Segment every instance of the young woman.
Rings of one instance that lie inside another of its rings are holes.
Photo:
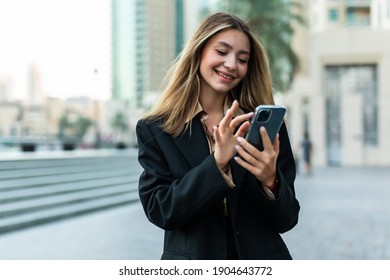
[[[292,259],[290,254],[280,235],[296,225],[300,207],[294,192],[295,166],[286,127],[283,123],[278,137],[272,145],[265,128],[259,130],[264,146],[262,153],[244,139],[255,107],[260,104],[274,104],[267,56],[263,47],[245,22],[235,16],[224,13],[216,13],[204,19],[176,61],[167,77],[163,93],[158,103],[138,122],[136,130],[139,147],[139,161],[144,169],[139,181],[139,194],[146,216],[151,222],[165,231],[162,259]]]

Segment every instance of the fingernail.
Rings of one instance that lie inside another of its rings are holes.
[[[238,151],[240,148],[240,146],[239,145],[235,145],[235,149]]]
[[[241,159],[239,157],[235,156],[234,159],[235,161],[239,161]]]
[[[237,141],[241,143],[242,139],[242,137],[237,137]]]
[[[261,126],[260,129],[261,132],[265,132],[265,130],[264,126]]]

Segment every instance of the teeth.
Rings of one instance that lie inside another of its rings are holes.
[[[227,76],[221,73],[222,72],[217,72],[218,74],[219,75],[227,79],[228,79],[232,80],[233,78],[229,76]]]

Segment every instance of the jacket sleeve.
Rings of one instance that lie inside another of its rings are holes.
[[[295,194],[294,184],[296,173],[295,163],[286,127],[284,123],[281,127],[279,134],[280,144],[280,150],[277,162],[277,175],[279,180],[277,193],[275,200],[270,200],[266,195],[259,185],[259,181],[257,185],[253,184],[250,186],[252,194],[257,200],[257,205],[260,205],[262,211],[261,218],[266,219],[268,224],[276,231],[283,233],[293,228],[297,223],[300,206]]]
[[[166,145],[161,138],[165,138],[168,142],[172,139],[156,126],[139,120],[136,129],[139,151],[138,159],[144,170],[141,175],[139,181],[139,194],[142,205],[149,220],[157,226],[167,230],[172,230],[181,227],[193,219],[197,217],[210,207],[215,207],[216,202],[221,200],[226,192],[231,191],[216,164],[213,155],[207,156],[202,163],[195,167],[189,169],[182,178],[175,178],[170,169],[172,165],[168,164],[167,154],[171,153],[170,161],[172,158],[172,154],[177,153],[177,150],[173,150],[172,145]],[[176,168],[184,168],[182,165]]]

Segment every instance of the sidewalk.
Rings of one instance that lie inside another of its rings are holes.
[[[127,149],[76,149],[71,151],[57,150],[45,150],[30,152],[24,152],[17,150],[10,150],[8,151],[0,150],[0,161],[9,160],[20,160],[43,159],[70,158],[87,157],[105,156],[126,155],[136,155],[138,152],[138,150],[134,148],[129,148]]]
[[[92,214],[40,226],[3,235],[0,235],[0,260],[96,260],[159,259],[162,251],[162,244],[163,232],[147,221],[139,202],[130,205]]]
[[[298,225],[291,231],[285,234],[284,238],[294,258],[303,260],[318,259],[355,260],[353,259],[369,260],[390,259],[390,168],[324,168],[315,170],[313,175],[307,178],[303,175],[298,176],[296,183],[296,192],[301,205],[300,219]]]
[[[301,206],[300,221],[294,229],[283,235],[294,259],[299,260],[352,260],[356,259],[369,260],[390,259],[390,168],[315,168],[312,177],[298,176],[295,187]],[[131,205],[33,228],[0,236],[0,259],[107,259],[159,259],[162,251],[163,231],[148,222],[138,202]]]

